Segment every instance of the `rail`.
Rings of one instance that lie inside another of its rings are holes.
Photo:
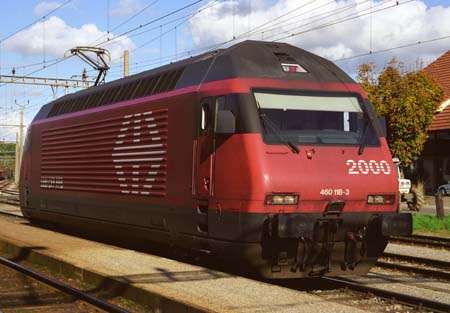
[[[375,265],[381,267],[386,268],[393,269],[405,272],[411,272],[428,276],[430,276],[442,279],[450,280],[450,262],[432,259],[411,256],[407,255],[389,253],[385,253],[382,255],[382,259],[390,259],[392,262],[387,262],[379,259]],[[398,262],[406,262],[413,265],[405,265]],[[423,266],[433,267],[433,269],[424,267]]]
[[[356,282],[349,279],[343,278],[322,278],[327,282],[332,285],[338,288],[347,288],[350,290],[363,293],[369,293],[382,298],[387,299],[411,306],[416,307],[420,309],[427,309],[431,310],[435,312],[450,312],[450,304],[448,303],[440,302],[413,296],[400,293],[377,288],[372,287],[362,284]]]
[[[413,235],[406,237],[398,236],[394,236],[390,238],[390,242],[405,243],[429,246],[443,248],[450,248],[450,238],[432,236],[418,235]]]
[[[104,300],[95,297],[81,290],[72,287],[66,284],[59,281],[43,275],[24,266],[2,257],[0,257],[0,263],[16,271],[20,272],[25,275],[33,278],[62,292],[66,294],[88,303],[98,308],[107,312],[118,313],[124,313],[128,311]]]
[[[7,188],[11,183],[11,182],[7,180],[2,180],[4,181],[0,181],[0,202],[5,202],[11,204],[18,204],[19,202],[19,192],[15,190],[7,189]]]

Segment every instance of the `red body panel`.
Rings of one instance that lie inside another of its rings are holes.
[[[283,80],[256,78],[236,78],[213,82],[201,85],[199,91],[205,96],[233,93],[249,93],[255,88],[291,89],[296,90],[309,90],[332,91],[350,92],[359,93],[363,98],[367,98],[366,94],[359,84],[340,83],[330,82],[324,82],[320,83],[297,80]]]
[[[22,185],[35,195],[40,194],[42,199],[52,195],[68,199],[103,200],[107,203],[122,202],[144,203],[152,205],[192,206],[191,184],[192,162],[192,137],[194,124],[193,111],[196,98],[193,93],[166,99],[149,102],[144,99],[137,104],[81,115],[77,114],[71,117],[49,119],[46,124],[41,121],[33,124],[33,134],[31,167],[24,166],[24,178],[28,173],[27,169],[32,171],[31,182],[23,178]],[[27,164],[31,154],[25,153],[23,164]],[[40,207],[44,209],[47,205],[44,200]]]
[[[261,134],[247,134],[239,136],[235,136],[224,144],[216,151],[215,170],[215,200],[221,204],[222,209],[239,210],[258,213],[276,212],[323,212],[330,200],[346,200],[345,212],[380,211],[396,211],[398,202],[388,205],[367,205],[367,198],[368,194],[383,195],[396,195],[397,180],[391,158],[384,138],[381,147],[367,147],[362,155],[358,155],[358,147],[344,147],[300,146],[300,154],[292,153],[289,147],[281,145],[268,145],[263,142]],[[264,205],[265,196],[272,193],[295,193],[300,195],[299,205],[293,206],[272,206]],[[348,160],[354,160],[357,166],[349,173],[352,167]],[[384,165],[383,172],[379,165],[382,160]],[[366,162],[359,162],[362,171],[358,168],[358,163],[361,159]],[[235,152],[244,150],[244,155]],[[370,170],[370,165],[375,170]],[[330,189],[333,194],[328,194]]]

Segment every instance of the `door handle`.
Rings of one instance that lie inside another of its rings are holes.
[[[209,176],[205,176],[203,179],[203,188],[207,191],[209,191],[210,183],[210,178]]]

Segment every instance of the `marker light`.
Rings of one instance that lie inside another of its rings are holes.
[[[393,204],[395,199],[395,196],[393,195],[368,195],[367,199],[367,203],[370,204]]]
[[[297,205],[299,200],[299,195],[295,194],[272,194],[266,196],[265,203],[267,205]]]
[[[282,63],[281,64],[283,71],[288,72],[301,73],[305,73],[307,72],[303,67],[298,64]]]
[[[406,181],[401,181],[399,182],[400,186],[400,188],[406,188],[404,189],[408,188],[408,190],[411,186],[411,184],[410,180],[404,180]]]

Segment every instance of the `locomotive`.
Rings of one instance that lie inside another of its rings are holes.
[[[43,106],[28,129],[24,150],[20,183],[20,200],[22,213],[32,221],[42,221],[119,236],[210,253],[250,269],[267,279],[366,274],[382,252],[390,236],[411,234],[411,215],[399,212],[398,181],[383,129],[363,89],[332,62],[289,44],[258,41],[244,41],[228,48],[210,52],[61,97]]]

